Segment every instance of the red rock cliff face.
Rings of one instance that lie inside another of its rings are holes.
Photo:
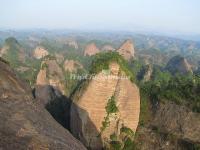
[[[36,82],[36,85],[50,85],[62,92],[64,95],[64,89],[65,91],[64,85],[65,81],[64,83],[65,78],[64,80],[64,74],[62,70],[58,64],[57,64],[56,60],[46,60],[42,62],[40,71],[39,71]]]
[[[135,49],[134,51],[134,46],[131,40],[126,40],[117,51],[120,55],[121,55],[127,60],[129,60],[134,57]]]
[[[33,56],[38,59],[40,59],[48,55],[49,54],[47,50],[42,47],[36,47],[36,49],[34,51]]]
[[[54,149],[78,150],[85,150],[85,147],[77,140],[65,129],[55,121],[39,102],[39,101],[33,98],[30,87],[17,77],[15,73],[11,70],[9,66],[0,60],[0,121],[0,149],[5,150],[28,150],[26,149],[35,150],[45,150],[49,149],[56,150]]]
[[[90,43],[92,44],[88,44],[85,49],[84,54],[84,56],[88,56],[86,55],[90,56],[94,55],[100,52],[99,51],[99,50],[95,44],[96,43]]]
[[[110,135],[114,133],[118,133],[121,126],[123,125],[128,127],[135,131],[137,127],[139,119],[140,105],[140,101],[139,90],[136,85],[132,83],[129,79],[123,79],[117,78],[111,79],[107,78],[108,76],[104,72],[100,72],[95,76],[96,78],[91,80],[88,85],[85,89],[81,89],[81,92],[77,92],[74,97],[74,102],[76,102],[72,105],[71,112],[71,130],[74,136],[78,138],[88,147],[95,149],[101,149],[105,140],[109,139]],[[105,108],[109,99],[114,95],[116,100],[117,105],[119,112],[115,115],[110,117],[110,126],[105,129],[101,135],[101,137],[97,137],[101,131],[102,123],[106,114]],[[117,77],[120,73],[120,69],[118,64],[112,63],[110,66],[110,75]]]

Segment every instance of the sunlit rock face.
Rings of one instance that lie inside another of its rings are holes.
[[[84,56],[91,56],[96,54],[99,53],[99,49],[97,47],[95,43],[91,43],[87,45],[84,51]]]
[[[56,60],[54,59],[45,59],[41,64],[41,68],[37,76],[36,83],[37,86],[41,86],[50,85],[59,92],[61,92],[61,94],[65,94],[65,80],[64,73],[61,68],[58,64]]]
[[[129,60],[134,57],[135,52],[133,42],[130,40],[126,40],[120,47],[117,51],[120,55],[121,55],[127,60]]]
[[[37,59],[40,59],[48,55],[49,54],[47,50],[42,47],[39,46],[35,48],[37,49],[34,50],[33,56]]]
[[[114,133],[118,134],[121,127],[126,126],[135,131],[137,127],[139,119],[140,105],[140,98],[139,91],[138,87],[134,84],[127,78],[123,79],[118,76],[124,74],[120,69],[119,65],[116,63],[111,63],[109,67],[109,72],[105,71],[100,72],[84,86],[84,85],[77,91],[73,97],[74,104],[72,104],[71,111],[71,130],[74,136],[78,138],[86,147],[90,147],[92,149],[100,149],[103,147],[103,143],[109,139],[110,135]],[[107,113],[105,108],[109,99],[113,96],[115,97],[116,105],[119,111],[116,113],[109,116],[110,123],[108,127],[102,132],[102,123],[106,117]],[[113,78],[109,79],[111,75]],[[101,133],[100,137],[98,135]]]

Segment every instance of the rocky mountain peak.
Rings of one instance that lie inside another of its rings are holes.
[[[101,149],[105,143],[109,141],[110,135],[116,134],[118,137],[121,128],[125,126],[129,128],[135,132],[138,124],[139,119],[140,105],[140,99],[139,90],[136,85],[131,82],[128,78],[124,79],[120,78],[120,75],[125,74],[121,70],[119,65],[115,62],[111,62],[109,65],[109,70],[103,70],[95,75],[95,77],[90,80],[83,83],[79,91],[76,92],[73,97],[74,104],[72,104],[71,111],[71,130],[74,136],[78,138],[86,147],[93,149]],[[114,110],[110,107],[115,108]]]
[[[99,53],[99,49],[97,47],[95,43],[91,43],[87,45],[84,51],[84,56],[91,56],[96,54]]]
[[[179,73],[185,74],[194,72],[192,70],[192,68],[190,64],[189,64],[186,58],[179,55],[177,55],[170,59],[166,66],[166,69],[172,73],[172,74]]]
[[[40,59],[48,55],[49,55],[48,51],[44,48],[40,46],[37,46],[34,51],[33,55],[36,59]]]
[[[127,60],[129,60],[134,57],[134,53],[135,53],[133,42],[130,40],[126,40],[120,47],[117,51],[120,55],[121,55]]]
[[[36,83],[36,88],[36,92],[38,95],[39,98],[41,93],[42,95],[43,93],[40,89],[40,87],[51,86],[52,86],[57,93],[58,96],[64,95],[65,93],[65,82],[64,73],[61,68],[58,64],[56,60],[57,59],[46,59],[41,63],[41,67],[39,72],[37,76]]]

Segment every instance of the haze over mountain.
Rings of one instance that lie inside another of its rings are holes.
[[[83,1],[75,0],[71,1],[60,0],[56,1],[50,0],[44,0],[42,1],[38,0],[32,1],[20,0],[12,1],[12,5],[7,1],[3,0],[1,3],[2,7],[1,9],[0,28],[9,29],[25,29],[36,28],[59,29],[93,30],[110,31],[129,31],[146,32],[172,35],[181,37],[181,35],[187,35],[193,39],[199,39],[197,34],[200,34],[200,22],[198,14],[200,14],[199,5],[200,7],[200,2],[195,0],[188,1],[184,0],[172,1],[174,0],[153,0],[155,1],[139,0],[134,1],[130,0],[122,1],[109,0],[111,1],[103,0],[99,1],[87,0]],[[36,7],[38,11],[34,11]]]

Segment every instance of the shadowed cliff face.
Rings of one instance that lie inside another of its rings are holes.
[[[0,128],[0,149],[8,150],[15,149],[25,150],[26,149],[70,149],[75,150],[79,149],[81,150],[85,149],[80,142],[75,139],[68,131],[58,124],[44,108],[44,107],[40,105],[39,101],[33,99],[30,87],[26,85],[23,81],[18,78],[8,65],[1,61],[0,62],[0,71],[1,69],[0,76],[0,121],[1,119]]]
[[[172,57],[169,61],[166,66],[166,69],[173,74],[179,73],[183,74],[192,73],[192,68],[190,64],[188,62],[186,58],[179,56],[176,56]]]
[[[92,149],[100,149],[104,146],[102,144],[109,139],[110,135],[114,133],[118,134],[121,127],[126,126],[133,130],[135,132],[138,124],[140,108],[140,102],[139,91],[136,85],[132,83],[129,79],[119,79],[120,71],[120,66],[116,63],[111,63],[109,69],[110,67],[110,75],[111,75],[117,78],[108,78],[108,75],[103,71],[99,73],[88,83],[87,87],[83,87],[78,91],[74,94],[73,99],[74,103],[71,108],[71,130],[74,136],[78,138],[83,144]],[[110,124],[104,131],[101,130],[102,126],[102,122],[103,122],[105,118],[107,113],[105,108],[109,99],[114,95],[116,100],[116,104],[119,110],[116,114],[113,114],[109,116]],[[101,136],[98,135],[101,133]],[[74,125],[78,124],[78,126]]]
[[[46,59],[48,60],[44,60],[41,65],[41,68],[37,76],[36,85],[39,86],[51,85],[57,91],[57,95],[60,95],[65,94],[65,82],[64,73],[61,68],[58,64],[55,59]],[[36,89],[37,91],[37,86]],[[39,90],[38,92],[40,92]]]

